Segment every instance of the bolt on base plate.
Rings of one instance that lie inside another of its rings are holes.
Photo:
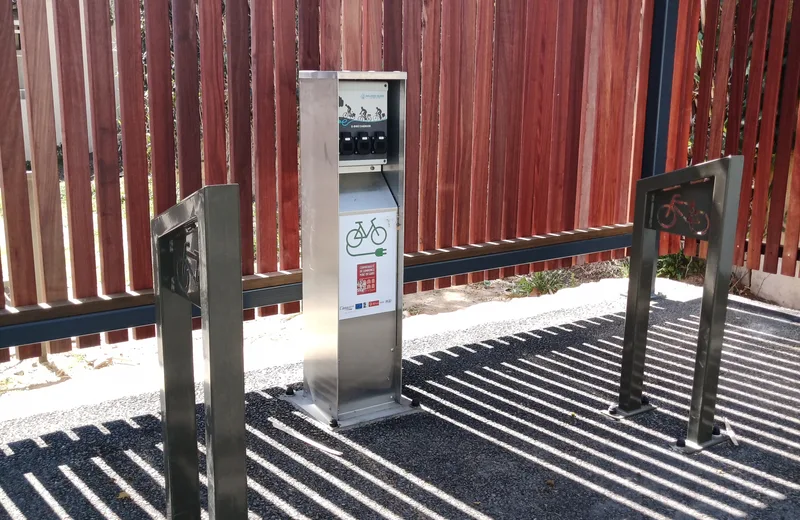
[[[712,446],[730,441],[731,439],[730,435],[722,429],[718,435],[712,435],[712,439],[704,443],[698,444],[688,440],[684,440],[684,446],[679,446],[678,443],[674,442],[670,444],[671,449],[680,453],[686,454],[688,455],[698,453]]]
[[[643,404],[642,406],[631,411],[625,411],[621,409],[616,405],[613,405],[606,409],[602,412],[605,416],[615,420],[620,420],[656,409],[656,407],[651,404]]]

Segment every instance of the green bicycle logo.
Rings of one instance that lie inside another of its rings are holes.
[[[363,225],[363,221],[356,221],[357,227],[349,231],[346,236],[346,250],[348,255],[353,257],[374,255],[380,257],[387,254],[387,250],[381,247],[365,252],[356,252],[362,245],[365,239],[369,238],[372,244],[376,246],[382,245],[386,240],[388,236],[387,230],[383,227],[376,225],[374,221],[378,218],[372,218],[369,229],[365,230]]]

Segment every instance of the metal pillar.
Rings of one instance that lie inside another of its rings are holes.
[[[641,179],[664,173],[666,169],[666,162],[673,77],[679,0],[655,0],[653,13],[645,122],[641,171]],[[657,262],[653,262],[652,271],[650,275],[650,297],[655,296],[655,287]],[[658,245],[656,240],[656,259]]]
[[[402,324],[404,179],[405,169],[405,72],[300,71],[299,75],[300,123],[300,154],[304,322],[305,326],[303,391],[288,390],[285,398],[304,413],[333,428],[346,428],[418,410],[412,401],[402,396]]]
[[[200,519],[197,436],[195,417],[195,390],[193,373],[192,324],[192,303],[201,308],[205,375],[204,383],[209,517],[213,519],[247,519],[247,496],[245,450],[244,385],[242,338],[242,291],[239,213],[239,189],[236,184],[204,187],[157,217],[151,222],[159,359],[163,374],[161,397],[167,515],[171,519]]]
[[[641,177],[644,178],[664,173],[666,169],[666,161],[670,114],[679,0],[655,0],[653,14],[646,110],[641,171]]]
[[[650,290],[657,253],[659,231],[681,234],[708,241],[709,245],[690,414],[687,439],[677,441],[675,448],[690,454],[728,438],[714,426],[715,405],[730,276],[743,162],[742,157],[737,155],[637,181],[633,239],[619,398],[618,404],[608,409],[609,416],[619,419],[653,409],[643,396],[643,382],[650,303]]]

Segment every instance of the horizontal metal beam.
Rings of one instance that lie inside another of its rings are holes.
[[[436,263],[407,266],[404,270],[404,282],[413,282],[430,279],[518,265],[542,261],[551,260],[617,249],[623,249],[631,246],[631,234],[625,234],[570,242],[502,252],[473,257],[462,258],[442,261]]]
[[[424,253],[416,253],[406,260],[403,276],[405,283],[466,273],[625,248],[631,245],[630,225],[604,228],[598,233],[584,231],[540,237],[502,241],[496,244],[483,244]],[[150,294],[133,296],[121,303],[124,307],[63,316],[46,314],[53,309],[41,308],[24,312],[40,315],[44,318],[31,321],[17,314],[5,314],[2,318],[7,323],[0,327],[0,349],[9,347],[141,326],[155,323],[155,308]],[[244,281],[243,308],[248,309],[302,300],[301,272],[297,271],[280,276]],[[129,305],[136,301],[147,302],[143,305]],[[199,317],[199,309],[194,308],[194,315]],[[600,234],[601,238],[583,238]],[[247,290],[254,285],[265,286]],[[291,282],[280,284],[279,279]],[[95,303],[100,309],[101,300]],[[70,309],[61,309],[65,313]]]

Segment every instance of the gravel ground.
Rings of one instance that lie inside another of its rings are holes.
[[[247,394],[249,505],[253,518],[344,518],[799,518],[800,510],[800,318],[791,313],[733,298],[729,307],[717,415],[733,429],[740,445],[721,445],[691,457],[670,451],[668,443],[685,432],[694,363],[694,340],[699,312],[699,288],[659,281],[657,288],[667,296],[653,303],[645,384],[656,411],[620,423],[607,419],[599,412],[616,398],[624,319],[624,285],[617,281],[562,291],[552,296],[484,304],[445,315],[407,318],[404,369],[405,395],[420,398],[426,411],[340,433],[325,431],[297,415],[279,396],[286,384],[301,381],[303,368],[295,362],[247,373]],[[165,507],[157,393],[150,393],[69,410],[0,422],[0,518],[162,518]],[[285,432],[287,427],[341,454],[334,456]],[[275,428],[271,420],[281,421],[285,428]]]

